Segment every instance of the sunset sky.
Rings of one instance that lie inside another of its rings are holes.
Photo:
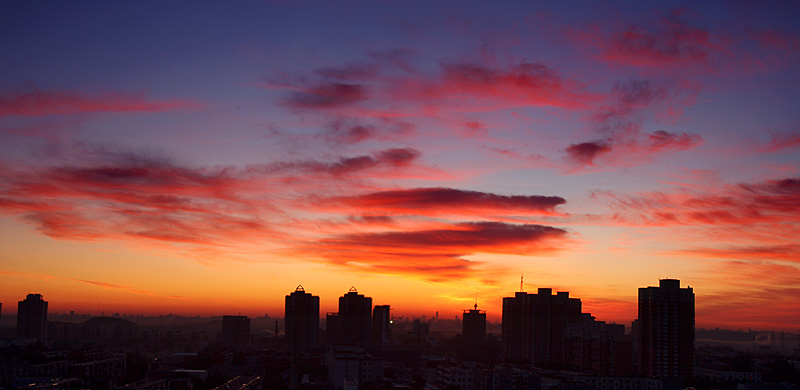
[[[299,284],[321,298],[321,312],[337,311],[337,299],[353,285],[377,304],[391,304],[395,315],[459,316],[476,299],[492,321],[500,321],[502,298],[519,290],[522,273],[526,292],[546,286],[579,298],[596,319],[629,324],[636,316],[637,288],[658,285],[658,278],[674,278],[695,289],[697,326],[796,331],[800,320],[800,20],[799,2],[687,2],[682,6],[644,2],[371,2],[13,2],[0,4],[0,297],[4,314],[13,314],[26,293],[42,293],[53,312],[283,316],[283,298]]]

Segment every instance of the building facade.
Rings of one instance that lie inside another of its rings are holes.
[[[370,345],[372,335],[371,330],[372,298],[363,295],[358,293],[355,287],[351,287],[348,293],[339,298],[339,309],[338,314],[334,315],[329,314],[327,321],[329,321],[327,331],[329,340],[331,344],[340,344],[364,346]]]
[[[385,345],[391,343],[391,326],[392,322],[390,305],[376,305],[373,310],[372,319],[372,343],[376,345]]]
[[[250,336],[250,319],[245,316],[231,316],[227,315],[223,316],[222,327],[222,342],[227,345],[234,348],[245,348],[249,346]]]
[[[537,294],[529,294],[525,292],[517,292],[514,297],[507,297],[503,299],[503,311],[502,338],[503,355],[506,360],[512,362],[528,362],[545,367],[563,367],[567,365],[568,357],[568,347],[567,343],[568,329],[571,325],[581,324],[581,301],[576,298],[570,298],[568,292],[559,292],[553,296],[551,288],[539,288]]]
[[[41,294],[28,294],[25,300],[19,301],[18,305],[17,320],[17,338],[35,339],[41,341],[45,339],[47,320],[48,302],[44,301]]]
[[[302,286],[298,286],[295,291],[285,297],[285,332],[291,352],[302,353],[309,349],[313,349],[319,347],[319,309],[320,301],[319,297],[306,293]]]
[[[463,344],[461,347],[461,355],[463,359],[469,360],[480,361],[487,356],[484,350],[486,337],[486,312],[478,309],[475,303],[474,309],[463,311],[462,320],[462,330]]]
[[[648,377],[666,380],[692,379],[694,371],[695,307],[695,297],[691,287],[680,288],[680,281],[673,279],[660,279],[658,287],[639,288],[639,301],[636,335],[636,343],[638,350],[638,367],[640,374]]]

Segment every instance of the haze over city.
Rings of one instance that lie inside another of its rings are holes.
[[[629,325],[637,316],[637,290],[665,278],[678,279],[696,295],[696,327],[796,331],[800,320],[800,171],[800,6],[797,2],[743,3],[605,2],[601,3],[361,2],[164,3],[8,2],[0,5],[0,294],[4,315],[30,292],[45,296],[51,312],[283,316],[284,297],[300,284],[320,298],[320,313],[337,311],[337,299],[353,285],[377,304],[391,304],[393,315],[453,318],[477,302],[490,321],[500,322],[503,297],[547,287],[581,299],[584,311],[600,320]]]

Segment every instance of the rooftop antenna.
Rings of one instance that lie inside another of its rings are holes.
[[[476,291],[475,296],[475,300],[474,309],[477,310],[477,297],[478,293]]]
[[[520,285],[520,292],[524,292],[523,283],[524,278],[524,274],[521,274]]]

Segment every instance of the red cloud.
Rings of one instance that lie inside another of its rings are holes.
[[[263,245],[265,241],[283,237],[291,227],[284,225],[286,216],[282,210],[295,197],[302,196],[308,184],[314,190],[358,175],[363,179],[372,168],[379,174],[405,169],[420,155],[415,149],[396,148],[378,151],[368,156],[344,157],[332,162],[308,161],[265,164],[260,166],[199,168],[183,167],[160,158],[102,151],[90,151],[81,156],[88,160],[76,165],[38,168],[1,167],[0,211],[18,215],[48,236],[67,239],[90,240],[116,239],[143,244],[162,243],[180,251],[202,249],[201,256],[213,256],[222,252],[224,247],[235,244],[240,247]]]
[[[705,257],[712,257],[726,259],[766,259],[787,261],[800,263],[800,245],[788,244],[784,245],[752,246],[732,246],[720,248],[701,248],[682,250],[681,253],[687,255],[693,255]]]
[[[746,68],[753,68],[760,71],[775,69],[781,69],[796,63],[800,57],[800,37],[796,33],[771,29],[751,30],[744,40],[751,40],[756,43],[756,47],[747,52],[742,55],[741,64],[736,64],[741,67]]]
[[[598,157],[611,151],[611,147],[604,141],[596,141],[592,142],[587,142],[571,145],[565,150],[569,159],[570,160],[582,166],[587,165],[594,165],[594,160]]]
[[[424,77],[408,64],[398,67],[391,59],[377,55],[378,62],[370,65],[352,65],[341,68],[326,68],[318,70],[316,74],[324,79],[316,86],[307,88],[301,78],[270,83],[269,87],[296,90],[282,101],[288,106],[295,108],[324,109],[329,114],[334,108],[340,117],[360,117],[383,118],[402,116],[427,117],[440,112],[451,113],[481,112],[515,107],[544,106],[568,108],[584,108],[598,99],[577,82],[563,77],[550,68],[540,63],[524,62],[505,68],[498,68],[469,63],[447,63],[440,66],[440,73],[433,77]],[[391,110],[375,109],[390,106]],[[361,132],[368,129],[355,129]]]
[[[653,67],[669,67],[675,65],[709,65],[714,54],[722,49],[721,42],[722,38],[714,35],[707,30],[692,25],[681,19],[680,12],[676,12],[648,26],[632,25],[622,31],[614,33],[608,42],[603,48],[602,60],[636,66]]]
[[[597,97],[585,91],[583,87],[574,81],[564,78],[548,67],[540,63],[522,62],[506,69],[494,68],[468,63],[456,63],[442,64],[440,78],[424,80],[419,77],[400,79],[390,79],[386,91],[390,92],[386,97],[388,101],[422,104],[430,110],[437,111],[442,109],[455,112],[478,112],[517,107],[546,106],[575,109],[585,107],[597,100]]]
[[[148,101],[142,93],[134,94],[109,93],[92,96],[84,93],[68,91],[41,91],[37,89],[29,91],[9,91],[0,95],[0,116],[20,115],[25,116],[35,116],[100,112],[157,112],[183,108],[195,108],[200,105],[193,102],[181,100],[165,101]]]
[[[797,212],[800,208],[800,178],[787,178],[756,183],[727,186],[704,192],[686,190],[672,193],[659,192],[629,196],[606,194],[612,197],[612,206],[617,210],[614,219],[619,222],[637,225],[668,226],[676,228],[690,236],[703,236],[707,245],[684,250],[679,253],[715,257],[728,256],[737,258],[800,261],[795,238],[800,232],[800,223],[797,219]]]
[[[447,229],[373,233],[347,234],[320,240],[306,249],[309,254],[320,257],[333,264],[384,273],[399,273],[436,281],[451,280],[465,277],[475,272],[473,264],[461,257],[479,253],[496,253],[532,255],[547,253],[557,249],[557,242],[564,240],[567,232],[563,229],[533,224],[521,225],[496,222],[476,222],[453,225]]]
[[[416,188],[418,189],[384,191],[349,197],[329,198],[321,200],[320,204],[330,207],[340,204],[351,210],[358,210],[366,212],[407,214],[432,216],[437,215],[465,215],[507,213],[514,213],[544,215],[552,215],[556,214],[553,208],[566,202],[563,198],[555,196],[507,196],[475,191],[470,191],[446,188]]]
[[[392,149],[387,149],[376,154],[376,157],[381,161],[394,166],[403,166],[407,165],[414,160],[420,155],[420,152],[411,148],[396,148]]]
[[[602,138],[592,141],[572,144],[564,150],[566,160],[578,167],[592,166],[597,165],[598,160],[610,165],[626,165],[649,159],[653,155],[690,149],[700,144],[702,140],[699,135],[683,132],[678,133],[659,130],[649,134],[643,132],[644,115],[651,107],[664,102],[669,106],[679,100],[671,94],[671,88],[646,80],[635,80],[625,83],[618,83],[614,88],[615,99],[589,118],[589,122]]]
[[[647,134],[648,140],[647,147],[651,153],[661,152],[667,150],[684,150],[689,149],[697,145],[701,140],[700,135],[681,132],[683,133],[673,133],[662,130],[658,130],[651,134]]]
[[[603,159],[610,165],[625,165],[648,159],[653,155],[690,149],[700,144],[702,140],[699,135],[684,132],[676,133],[659,130],[649,134],[638,134],[614,140],[610,138],[596,141],[573,144],[565,149],[566,159],[575,165],[581,167],[589,165],[596,165],[596,160]]]
[[[767,29],[758,31],[752,33],[753,38],[765,47],[789,51],[794,52],[796,55],[798,49],[800,49],[800,38],[797,34],[773,29]]]
[[[410,122],[399,120],[392,118],[385,117],[372,120],[362,120],[350,118],[338,118],[331,121],[324,134],[325,139],[336,144],[355,144],[369,140],[389,140],[394,139],[411,134],[415,129],[415,125]]]
[[[782,329],[794,331],[800,318],[796,303],[800,297],[800,280],[800,271],[796,266],[765,261],[737,261],[714,262],[712,272],[706,273],[707,285],[716,286],[718,290],[714,292],[701,292],[696,290],[698,295],[697,321],[699,326],[710,324],[737,329]]]
[[[656,72],[677,71],[684,74],[707,74],[713,71],[739,72],[743,71],[779,69],[797,61],[800,44],[797,34],[772,28],[763,29],[751,20],[738,20],[725,26],[717,24],[706,27],[696,24],[690,13],[679,9],[666,16],[661,16],[646,23],[629,23],[611,26],[608,33],[599,26],[574,34],[573,39],[578,45],[587,45],[599,51],[598,56],[603,61],[635,67],[652,74]]]
[[[315,173],[326,174],[338,177],[345,176],[375,168],[384,167],[396,168],[410,165],[415,160],[419,157],[420,153],[418,150],[411,148],[394,148],[376,152],[370,156],[344,157],[333,163],[321,162],[315,160],[284,162],[262,166],[252,169],[270,173],[280,173],[296,171],[300,173]]]
[[[460,95],[466,95],[488,97],[500,100],[515,101],[523,105],[540,106],[573,106],[578,102],[567,102],[568,95],[566,82],[552,70],[543,64],[523,62],[507,70],[493,69],[481,66],[469,64],[442,64],[443,72],[441,82],[438,86],[434,86],[433,91],[443,96],[456,98]]]
[[[628,196],[614,196],[614,206],[623,211],[633,211],[646,223],[659,224],[665,220],[664,215],[676,224],[709,224],[713,225],[728,224],[738,224],[745,225],[763,222],[771,223],[778,222],[793,222],[794,213],[800,206],[800,178],[789,178],[750,184],[742,184],[720,188],[713,192],[699,193],[687,192],[666,193],[660,192]]]
[[[772,134],[772,139],[770,143],[766,145],[764,149],[767,151],[772,152],[787,148],[791,148],[796,147],[800,145],[800,131],[795,133],[785,133],[781,134],[777,133]]]

